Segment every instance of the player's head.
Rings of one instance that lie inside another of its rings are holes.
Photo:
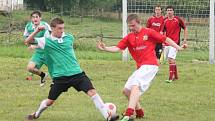
[[[40,11],[34,11],[30,14],[31,18],[31,22],[32,21],[34,25],[39,25],[40,23],[41,17],[42,15]]]
[[[166,13],[168,17],[172,17],[174,14],[174,10],[173,6],[167,6],[166,9]]]
[[[52,35],[54,35],[54,36],[59,38],[63,36],[62,35],[64,31],[64,21],[60,18],[53,18],[51,21],[50,25],[52,30]]]
[[[127,23],[130,31],[134,32],[138,32],[140,30],[141,26],[141,21],[138,15],[136,14],[130,14],[127,18]]]
[[[162,12],[162,9],[160,5],[156,5],[154,8],[154,11],[156,16],[160,16]]]

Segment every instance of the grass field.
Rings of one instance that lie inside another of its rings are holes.
[[[197,49],[193,48],[189,48],[185,51],[178,54],[177,58],[179,71],[180,80],[169,84],[164,82],[168,76],[168,65],[164,63],[164,64],[160,66],[160,70],[150,88],[141,98],[141,103],[145,110],[145,119],[135,121],[214,121],[215,105],[215,73],[215,65],[211,65],[207,63],[208,56],[208,52],[204,44],[203,46],[195,45]],[[43,88],[39,87],[39,78],[35,76],[31,82],[24,79],[27,75],[26,68],[28,61],[31,56],[32,52],[29,52],[22,42],[22,32],[20,31],[12,37],[19,42],[15,44],[1,44],[0,49],[0,121],[25,121],[24,117],[28,114],[36,110],[41,100],[47,97],[51,81],[49,77],[47,83]],[[121,114],[126,107],[127,103],[126,99],[121,92],[127,79],[135,69],[135,65],[133,61],[125,62],[121,62],[121,54],[117,53],[106,53],[98,51],[95,46],[97,38],[78,38],[74,45],[77,57],[78,58],[83,69],[91,79],[99,94],[101,95],[105,102],[112,102],[117,105],[118,113]],[[54,105],[44,112],[38,121],[104,121],[101,115],[95,108],[90,98],[83,93],[78,93],[72,88],[67,92],[60,96],[58,101]],[[72,18],[64,17],[67,24],[66,31],[73,33],[76,37],[81,36],[95,35],[100,34],[101,27],[105,36],[121,36],[121,25],[119,21],[115,20],[108,21],[103,19],[98,19],[93,22],[89,18],[85,18],[83,23],[80,23],[80,18]],[[18,22],[25,23],[28,19],[29,11],[23,11],[12,14],[13,16]],[[105,39],[105,41],[108,45],[112,45],[116,44],[118,40]],[[48,13],[44,13],[44,20],[49,20],[52,15]],[[0,34],[0,41],[5,41],[4,37],[8,35]],[[5,18],[0,20],[0,22],[6,22]],[[47,71],[47,67],[43,67],[43,70]],[[0,27],[7,24],[1,24]],[[22,18],[24,14],[26,17]]]
[[[179,67],[180,79],[181,80],[168,84],[164,82],[167,77],[168,66],[165,64],[160,67],[160,70],[150,89],[142,96],[141,103],[145,109],[146,117],[142,120],[151,121],[213,121],[215,117],[214,115],[215,109],[214,107],[215,103],[215,86],[214,75],[215,67],[206,63],[186,63],[178,62]],[[25,69],[28,59],[26,58],[0,57],[0,63],[3,63],[0,67],[0,108],[1,106],[0,115],[0,121],[19,121],[24,120],[25,115],[30,113],[36,109],[41,100],[47,97],[49,86],[51,82],[50,78],[44,87],[39,87],[39,82],[37,76],[31,81],[26,81],[25,78],[27,74]],[[133,62],[122,62],[118,60],[86,60],[81,59],[80,63],[90,78],[100,94],[106,102],[112,102],[116,104],[119,113],[122,113],[126,106],[126,98],[120,93],[126,80],[135,68]],[[63,94],[59,99],[54,106],[45,111],[44,113],[38,121],[69,121],[73,120],[84,121],[102,121],[103,119],[99,112],[95,109],[93,104],[90,99],[84,93],[77,93],[72,87],[68,92]]]

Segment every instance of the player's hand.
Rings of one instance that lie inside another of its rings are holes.
[[[100,50],[105,50],[105,46],[106,47],[104,43],[100,40],[97,42],[97,48]]]
[[[187,44],[183,44],[181,47],[185,49],[189,46]]]
[[[46,27],[41,25],[37,27],[36,31],[39,32],[45,29],[45,28]]]
[[[38,48],[38,46],[32,45],[31,44],[28,48],[29,51],[33,51],[34,49]]]
[[[178,46],[180,47],[176,49],[179,51],[185,50],[184,49],[184,48],[180,46]]]

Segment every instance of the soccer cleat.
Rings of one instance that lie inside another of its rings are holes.
[[[113,116],[109,116],[107,119],[107,121],[117,121],[119,119],[119,115],[111,115]]]
[[[40,85],[41,87],[44,86],[44,85],[46,81],[45,80],[48,76],[48,74],[46,72],[44,77],[41,77],[41,81]]]
[[[165,80],[166,83],[170,83],[174,80]]]
[[[120,120],[123,121],[134,121],[134,119],[128,116],[122,116],[124,117]]]
[[[35,116],[36,113],[34,113],[29,115],[25,118],[29,121],[33,120],[36,119],[40,118]]]
[[[144,117],[144,111],[141,107],[141,109],[135,110],[136,114],[136,118],[138,118],[139,119]]]

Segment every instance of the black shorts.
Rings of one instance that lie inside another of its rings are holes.
[[[162,51],[162,44],[158,43],[160,44],[156,44],[155,50],[156,52],[157,59],[160,59]]]
[[[49,94],[48,99],[55,100],[57,99],[62,92],[67,92],[67,90],[71,87],[75,88],[78,91],[82,91],[86,93],[90,90],[94,88],[90,80],[85,73],[86,72],[83,72],[78,74],[70,76],[65,76],[54,78],[53,77],[53,81],[54,83],[50,86],[51,88],[49,92]]]

